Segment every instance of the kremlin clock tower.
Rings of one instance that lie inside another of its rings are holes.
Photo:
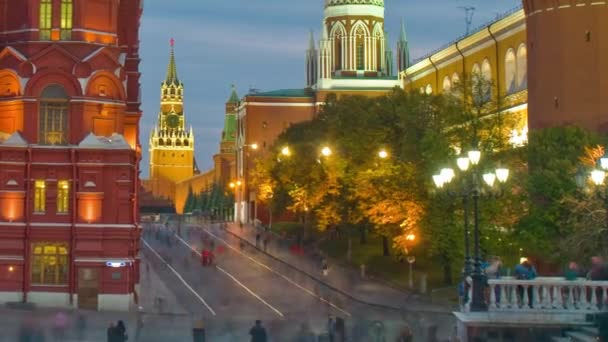
[[[174,199],[174,190],[175,184],[192,177],[195,169],[194,160],[194,137],[192,128],[187,129],[185,119],[183,104],[184,87],[178,78],[174,50],[174,41],[172,38],[170,58],[166,78],[161,85],[161,100],[160,111],[158,115],[157,125],[150,135],[150,178],[149,183],[154,196]]]

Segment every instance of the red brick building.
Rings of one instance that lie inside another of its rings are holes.
[[[128,310],[133,300],[139,272],[137,256],[139,251],[138,198],[140,147],[138,139],[140,117],[139,26],[143,0],[0,0],[0,302],[25,302],[51,306]]]

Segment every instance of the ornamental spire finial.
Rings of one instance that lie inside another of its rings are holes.
[[[175,57],[174,50],[175,41],[172,37],[170,40],[170,45],[171,49],[170,54],[170,59],[169,64],[167,70],[167,74],[165,82],[167,85],[172,84],[179,85],[179,80],[177,76],[177,70],[175,61]]]

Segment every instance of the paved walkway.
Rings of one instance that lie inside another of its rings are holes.
[[[173,292],[169,289],[165,283],[168,279],[163,280],[159,275],[157,270],[154,265],[158,265],[158,263],[152,263],[150,259],[155,257],[159,261],[161,256],[156,254],[146,247],[142,239],[142,263],[140,269],[140,279],[139,306],[144,313],[176,315],[186,315],[188,312],[181,304]],[[135,307],[132,311],[138,311]]]
[[[290,248],[289,242],[283,241],[274,234],[273,238],[267,247],[266,254],[280,260],[328,285],[350,296],[355,300],[369,304],[398,309],[411,310],[436,311],[441,312],[451,311],[455,308],[448,305],[435,304],[412,293],[400,290],[369,278],[363,278],[360,273],[351,268],[336,264],[329,260],[329,273],[323,276],[320,257],[307,250],[302,254],[294,253]],[[241,228],[236,224],[228,224],[225,230],[255,246],[257,229],[249,225],[245,225]],[[261,240],[258,247],[263,250],[263,244]]]

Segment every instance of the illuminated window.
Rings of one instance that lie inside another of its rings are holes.
[[[509,94],[514,92],[516,88],[516,74],[517,70],[515,53],[513,49],[509,49],[505,57],[505,80],[506,92]]]
[[[41,242],[32,244],[32,263],[31,280],[33,284],[48,285],[62,285],[67,284],[68,274],[68,248],[66,243],[59,243]]]
[[[425,92],[427,95],[431,95],[433,92],[433,88],[430,84],[427,84],[426,88],[425,86]]]
[[[73,7],[72,0],[62,0],[61,3],[61,40],[70,40],[71,38],[72,29],[73,11]]]
[[[527,49],[525,44],[521,44],[518,49],[517,54],[517,85],[520,90],[527,88]]]
[[[51,40],[52,16],[52,0],[40,0],[39,27],[39,36],[40,40]]]
[[[39,144],[48,145],[63,145],[67,144],[67,128],[68,106],[68,99],[67,95],[62,87],[58,85],[51,85],[44,89],[41,96],[39,118]]]
[[[57,188],[57,213],[68,213],[69,209],[69,198],[70,188],[69,181],[65,180],[59,180]]]
[[[35,182],[34,205],[34,212],[43,213],[45,212],[46,206],[46,185],[44,180],[36,180]]]
[[[445,76],[443,82],[443,90],[445,93],[449,93],[451,90],[452,85],[450,80],[449,76]]]
[[[483,93],[483,98],[485,101],[489,101],[491,99],[492,87],[491,88],[492,82],[492,71],[490,63],[488,59],[485,59],[482,64],[481,71],[481,75],[483,79],[482,89],[481,89]]]

